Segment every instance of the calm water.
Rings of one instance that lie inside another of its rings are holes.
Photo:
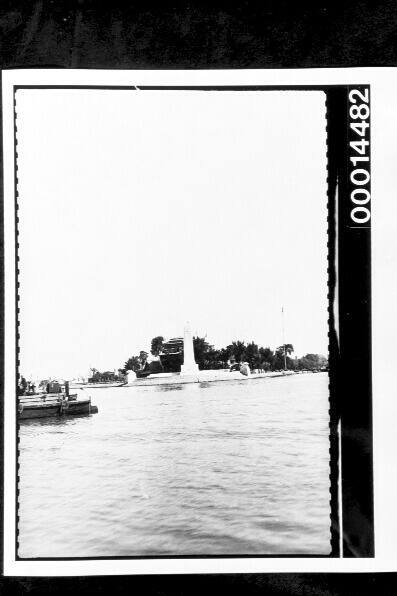
[[[92,400],[99,408],[99,414],[86,417],[23,422],[20,429],[20,490],[19,555],[23,557],[236,554],[330,554],[328,406],[328,376],[322,373],[270,379],[167,387],[122,388],[91,390]]]

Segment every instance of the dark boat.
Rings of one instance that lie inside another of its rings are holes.
[[[91,405],[91,398],[77,399],[77,394],[73,395],[69,395],[65,400],[65,395],[55,394],[50,394],[46,393],[27,396],[19,396],[18,401],[18,419],[21,420],[37,418],[52,417],[75,415],[87,415],[98,412],[98,407]]]

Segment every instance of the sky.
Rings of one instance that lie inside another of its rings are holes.
[[[18,90],[16,97],[17,124],[20,284],[20,373],[33,378],[85,376],[91,366],[104,371],[121,367],[128,358],[143,349],[149,351],[151,338],[160,334],[166,338],[182,336],[185,323],[189,319],[194,335],[206,336],[209,342],[219,348],[239,339],[274,348],[283,343],[281,307],[284,311],[285,342],[293,344],[297,357],[309,352],[327,355],[327,185],[325,94],[319,91],[269,91],[263,92],[100,90]]]

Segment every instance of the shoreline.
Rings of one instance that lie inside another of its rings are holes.
[[[182,375],[179,373],[172,374],[172,376],[166,376],[148,377],[145,379],[134,379],[122,387],[129,388],[147,386],[157,386],[166,385],[171,386],[175,385],[209,383],[216,382],[245,381],[260,379],[266,379],[280,377],[285,377],[300,374],[308,374],[311,370],[306,373],[291,371],[281,371],[266,373],[253,373],[248,376],[244,376],[239,372],[228,372],[222,371],[202,370],[198,374],[190,375]]]

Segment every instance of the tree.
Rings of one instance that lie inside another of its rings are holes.
[[[220,349],[218,352],[219,361],[221,362],[223,367],[226,368],[232,354],[230,347],[229,345],[228,347]]]
[[[205,365],[209,351],[214,347],[209,345],[205,338],[193,337],[193,342],[194,354],[195,360],[199,367],[199,369],[204,369]]]
[[[151,344],[151,354],[154,356],[158,356],[161,351],[164,339],[164,337],[162,336],[157,336],[152,339]]]
[[[247,361],[249,365],[251,370],[255,368],[259,368],[259,364],[260,358],[258,345],[256,344],[253,341],[247,345],[245,355],[246,361]]]
[[[275,371],[283,370],[285,365],[284,358],[284,353],[277,350],[276,351],[273,357],[271,365],[271,369]]]
[[[268,347],[265,348],[261,347],[259,348],[260,368],[268,371],[272,366],[274,356],[274,352]]]
[[[128,370],[130,370],[134,372],[140,371],[141,367],[140,361],[138,356],[131,356],[126,362],[123,369],[122,369],[125,374]]]
[[[291,344],[283,344],[276,349],[275,355],[273,359],[273,370],[281,370],[285,368],[289,369],[293,368],[292,360],[286,355],[290,355],[294,350],[293,345]]]
[[[277,348],[276,352],[280,352],[283,355],[285,350],[285,354],[288,355],[292,354],[294,351],[293,345],[291,344],[283,344],[283,345]]]
[[[232,356],[234,357],[237,362],[242,362],[246,360],[246,346],[244,342],[237,340],[239,341],[233,341],[231,345],[227,346],[227,349],[230,349],[231,355]]]
[[[141,369],[144,369],[146,365],[148,357],[148,353],[145,351],[141,350],[139,354],[139,359],[141,367]]]
[[[222,359],[220,355],[220,351],[215,349],[211,346],[205,354],[204,369],[220,369],[224,367]]]
[[[319,370],[327,368],[328,362],[324,356],[316,354],[306,354],[305,356],[299,359],[299,368],[305,370]]]

